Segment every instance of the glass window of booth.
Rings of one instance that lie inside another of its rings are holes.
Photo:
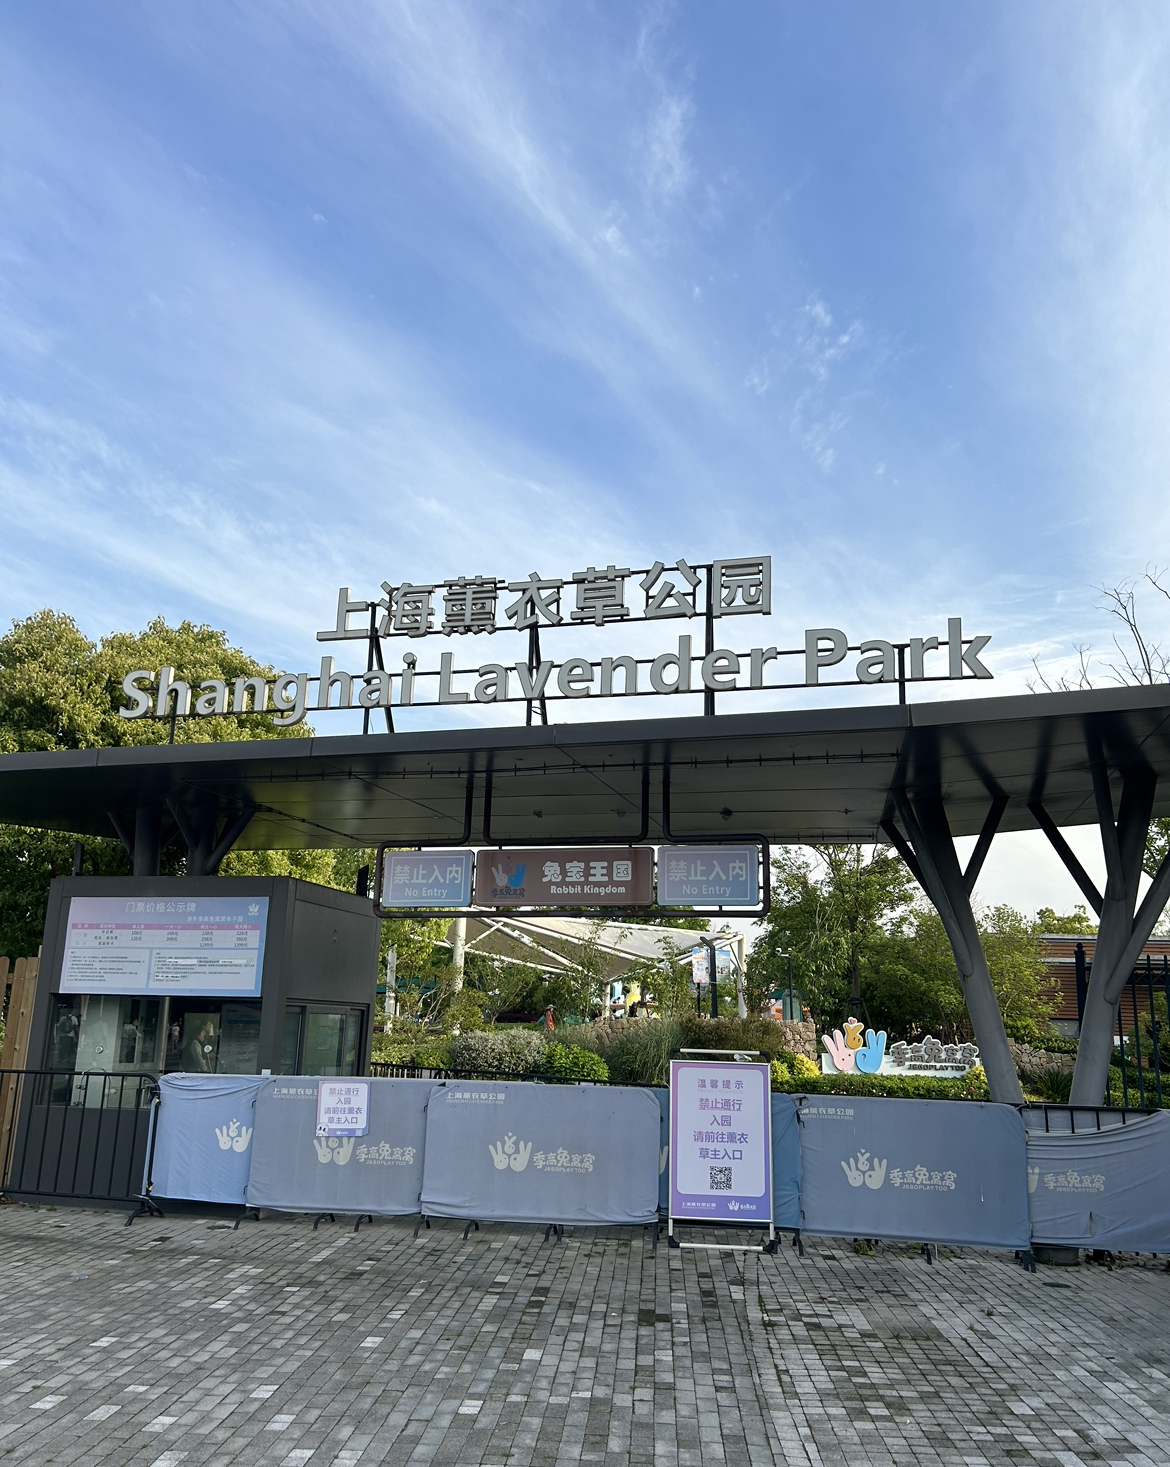
[[[281,1073],[317,1076],[357,1075],[362,1041],[363,1009],[332,1010],[306,1005],[290,1005],[286,1010],[282,1035]]]
[[[56,995],[50,1017],[46,1067],[53,1070],[121,1072],[158,1071],[164,999],[106,995]]]
[[[158,1073],[183,1070],[195,1073],[257,1073],[259,1055],[260,1003],[193,998],[144,998],[108,995],[53,995],[45,1066],[52,1070]]]

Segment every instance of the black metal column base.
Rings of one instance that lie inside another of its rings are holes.
[[[317,1231],[318,1227],[322,1220],[327,1219],[331,1222],[336,1222],[335,1214],[328,1212],[321,1212],[316,1215],[312,1227],[312,1231]]]
[[[238,1231],[241,1222],[250,1218],[258,1222],[261,1220],[260,1209],[246,1206],[234,1224],[233,1231]]]
[[[465,1242],[468,1238],[471,1230],[480,1231],[480,1227],[478,1222],[474,1220],[469,1220],[463,1232],[462,1237]]]
[[[356,1219],[354,1224],[353,1231],[356,1234],[359,1230],[363,1220],[368,1220],[372,1226],[375,1218],[370,1214],[359,1214]]]
[[[420,1228],[425,1225],[428,1231],[431,1227],[429,1218],[424,1214],[420,1214],[413,1232],[413,1238],[417,1239],[419,1234]]]

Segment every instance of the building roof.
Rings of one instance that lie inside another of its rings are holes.
[[[508,728],[498,727],[223,743],[182,744],[0,755],[0,821],[95,835],[111,834],[110,810],[125,815],[141,804],[214,797],[222,806],[257,810],[238,844],[253,849],[399,844],[606,840],[618,843],[665,838],[664,775],[669,771],[670,825],[676,835],[762,836],[776,843],[882,841],[879,821],[890,813],[894,789],[942,793],[954,835],[977,834],[997,793],[1009,797],[1000,830],[1035,828],[1027,802],[1040,799],[1058,826],[1096,820],[1089,764],[1099,751],[1111,766],[1145,762],[1160,775],[1170,773],[1170,684],[927,703]],[[1154,814],[1170,816],[1170,780],[1160,781]]]

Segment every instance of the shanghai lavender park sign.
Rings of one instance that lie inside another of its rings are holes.
[[[772,616],[772,558],[757,555],[673,565],[588,567],[561,578],[533,572],[524,580],[462,575],[440,583],[382,582],[380,595],[365,600],[340,589],[334,624],[316,634],[322,644],[364,643],[366,671],[335,668],[333,655],[322,656],[318,671],[195,681],[175,667],[132,670],[123,681],[122,718],[197,718],[270,712],[281,726],[298,725],[308,714],[340,709],[375,710],[408,707],[471,708],[513,703],[545,706],[549,701],[705,694],[710,706],[715,694],[798,688],[992,678],[980,657],[990,636],[964,636],[960,617],[948,617],[945,630],[896,641],[875,637],[852,643],[842,629],[826,626],[805,629],[796,645],[723,646],[719,638],[746,616]],[[579,655],[545,659],[540,643],[541,633],[626,627],[646,624],[671,633],[668,645],[646,655]],[[460,667],[450,649],[422,664],[422,646],[433,637],[482,650]],[[483,658],[488,642],[509,632],[526,634],[522,647]],[[407,644],[398,667],[385,665],[384,645],[399,638]]]

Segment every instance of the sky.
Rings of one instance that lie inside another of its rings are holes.
[[[262,660],[293,670],[314,666],[338,592],[475,574],[568,576],[585,567],[770,554],[774,616],[751,640],[799,646],[806,626],[840,626],[852,639],[944,633],[949,615],[986,636],[995,692],[1026,692],[1034,658],[1056,678],[1086,645],[1105,679],[1112,627],[1099,590],[1158,567],[1169,519],[1170,259],[1170,11],[1160,3],[796,3],[372,0],[363,3],[0,3],[0,624],[52,605],[95,636],[162,617],[211,623]],[[1070,906],[1077,894],[1038,836],[1003,837],[978,888],[982,899]],[[1139,601],[1154,631],[1170,622],[1148,585]],[[793,692],[755,702],[805,707],[829,695]],[[617,653],[653,642],[632,627]]]

